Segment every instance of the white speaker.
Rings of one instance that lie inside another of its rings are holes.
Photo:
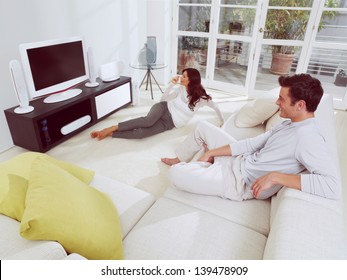
[[[139,102],[139,94],[140,96],[139,83],[136,81],[132,81],[132,105],[136,106]]]
[[[9,64],[11,77],[13,85],[18,102],[20,106],[15,109],[14,112],[18,114],[21,114],[28,113],[34,110],[34,107],[29,105],[29,99],[25,81],[21,66],[18,60],[11,60]]]
[[[92,47],[89,47],[87,53],[88,62],[89,74],[89,82],[88,82],[84,85],[87,87],[96,87],[100,84],[96,81],[97,76],[97,72],[95,68],[95,64],[94,59]]]
[[[120,77],[120,72],[122,71],[121,67],[121,63],[119,62],[114,61],[114,62],[107,63],[100,66],[99,71],[99,76],[102,81],[107,82],[113,81],[119,79]]]

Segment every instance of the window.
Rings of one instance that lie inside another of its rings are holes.
[[[299,0],[295,1],[287,0],[242,0],[183,0],[175,2],[174,10],[176,29],[174,33],[177,45],[176,49],[177,56],[174,60],[174,71],[180,72],[186,67],[194,67],[198,69],[205,82],[205,86],[243,95],[251,96],[278,86],[278,75],[283,75],[306,72],[311,74],[321,80],[325,91],[334,95],[336,108],[347,108],[347,104],[345,79],[347,68],[347,0]]]

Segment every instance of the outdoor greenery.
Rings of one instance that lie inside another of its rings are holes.
[[[271,39],[301,40],[304,39],[306,28],[310,15],[309,11],[294,9],[295,10],[287,9],[269,9],[267,15],[265,26],[265,31],[264,38]],[[310,7],[312,4],[312,0],[270,0],[269,6],[290,7]],[[293,54],[295,48],[292,46],[273,46],[273,53]],[[323,18],[319,25],[318,30],[319,32],[324,26],[324,19],[332,19],[336,14],[333,10],[325,13]],[[326,1],[326,6],[331,8],[338,7],[340,1],[336,0]]]
[[[297,9],[277,9],[271,7],[286,7],[295,8],[312,6],[313,0],[270,0],[265,26],[264,38],[269,39],[302,40],[304,39],[306,28],[310,15],[310,11]],[[186,31],[209,32],[211,6],[206,6],[186,7],[184,6],[180,8],[180,18],[179,29]],[[221,11],[219,26],[219,32],[224,33],[232,33],[232,24],[240,22],[242,25],[242,30],[253,27],[255,13],[255,9],[251,8],[222,8]],[[179,47],[186,50],[191,51],[198,48],[201,42],[198,37],[183,36],[181,41]],[[273,46],[273,51],[276,53],[293,54],[295,49],[293,46]],[[328,20],[336,16],[336,12],[332,11],[325,11],[317,31],[319,31],[324,28],[324,20]],[[327,0],[324,6],[330,8],[339,7],[341,0]],[[223,0],[222,3],[227,4],[238,4],[243,1],[231,0]],[[245,2],[254,5],[254,0]]]

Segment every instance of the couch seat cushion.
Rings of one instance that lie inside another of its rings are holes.
[[[155,259],[160,260],[175,259],[262,259],[264,249],[267,238],[263,235],[225,219],[179,202],[166,198],[160,198],[156,202],[123,241],[124,253],[124,259]]]
[[[151,206],[155,200],[154,196],[146,192],[131,186],[127,185],[123,183],[104,176],[96,173],[90,185],[100,191],[108,195],[117,207],[117,209],[122,227],[122,233],[123,239],[141,218]]]
[[[255,199],[243,201],[242,202],[225,199],[218,197],[195,194],[179,190],[170,186],[164,195],[166,197],[175,200],[218,216],[245,227],[258,232],[266,236],[268,235],[270,228],[270,199],[264,200],[255,200]]]
[[[4,215],[0,215],[0,259],[19,260],[17,259],[26,260],[30,259],[35,260],[56,259],[56,260],[65,258],[67,254],[62,246],[58,242],[52,241],[43,241],[41,240],[33,242],[23,238],[19,235],[20,227],[20,223],[17,221]]]
[[[283,188],[276,196],[272,197],[271,214],[271,229],[264,254],[264,259],[347,259],[347,248],[345,232],[344,228],[341,201],[328,199],[294,190]]]

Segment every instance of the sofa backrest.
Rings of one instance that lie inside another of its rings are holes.
[[[331,95],[324,94],[318,107],[315,113],[316,118],[323,134],[329,147],[330,152],[337,167],[339,166],[337,147],[336,135],[335,124],[335,120],[333,106],[333,99]],[[223,129],[234,137],[235,139],[240,140],[249,137],[253,137],[262,133],[265,132],[266,122],[257,126],[248,128],[244,127],[238,127],[235,123],[235,121],[238,111],[230,116],[224,124]],[[278,118],[278,122],[282,122],[280,118]]]
[[[321,130],[325,138],[329,148],[330,152],[337,167],[339,166],[336,135],[335,120],[333,105],[333,99],[332,95],[324,94],[318,107],[315,113],[315,116],[319,124]]]

